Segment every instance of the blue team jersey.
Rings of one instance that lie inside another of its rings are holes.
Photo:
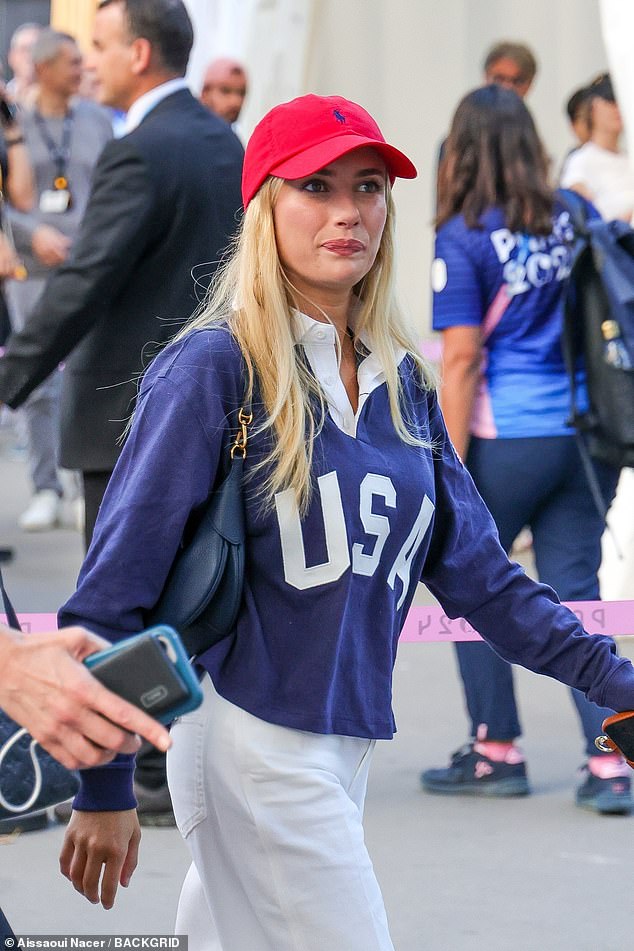
[[[454,326],[482,326],[483,360],[481,381],[475,402],[471,428],[472,434],[483,438],[570,435],[573,431],[566,423],[570,410],[570,390],[560,342],[563,314],[563,283],[569,275],[573,250],[573,235],[568,212],[556,205],[552,233],[545,237],[512,232],[506,227],[501,209],[491,208],[481,218],[481,228],[468,228],[462,215],[457,215],[439,228],[436,239],[435,258],[432,268],[433,308],[433,328],[439,330]],[[577,401],[582,411],[588,404],[583,374],[579,371]],[[588,205],[589,216],[597,216],[595,209]]]
[[[405,355],[399,366],[403,401],[409,425],[426,445],[408,445],[399,438],[392,423],[386,385],[378,381],[357,409],[354,434],[341,430],[328,412],[314,445],[315,490],[307,513],[301,517],[292,491],[281,491],[267,508],[258,492],[267,473],[256,467],[268,450],[270,434],[256,431],[264,413],[256,391],[252,406],[255,417],[245,464],[247,558],[243,600],[234,632],[199,658],[221,696],[268,722],[312,732],[387,739],[393,735],[392,676],[399,634],[419,580],[424,581],[451,617],[464,616],[505,658],[574,682],[605,706],[606,693],[623,708],[634,705],[634,679],[629,662],[616,659],[610,639],[584,636],[577,618],[559,605],[553,591],[528,579],[519,566],[510,564],[499,544],[495,525],[448,438],[434,392],[424,389],[412,358]],[[78,588],[59,614],[61,625],[81,623],[115,641],[143,628],[145,612],[157,602],[191,511],[203,503],[222,472],[235,434],[237,411],[243,400],[243,364],[236,341],[224,328],[196,331],[158,356],[145,376],[133,425],[105,494],[92,543],[79,577]],[[111,765],[83,772],[78,809],[132,808],[132,763],[121,756]]]

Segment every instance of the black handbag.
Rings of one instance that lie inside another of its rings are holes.
[[[74,796],[80,787],[77,773],[68,770],[40,746],[29,733],[0,709],[0,819],[15,818],[53,806]],[[0,589],[8,624],[19,631],[20,626],[15,612],[6,592],[0,570]]]
[[[228,635],[235,624],[242,597],[245,557],[245,525],[242,480],[247,447],[248,430],[253,418],[251,411],[242,407],[238,414],[238,431],[230,452],[228,473],[218,487],[211,492],[199,521],[187,541],[183,541],[170,570],[159,600],[146,617],[147,625],[166,624],[178,629],[189,657],[196,657]]]

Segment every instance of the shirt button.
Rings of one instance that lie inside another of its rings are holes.
[[[326,334],[323,330],[319,330],[316,334],[317,339],[321,340],[325,339]]]
[[[324,377],[324,384],[328,386],[332,386],[335,381],[333,376],[329,375],[328,375]]]

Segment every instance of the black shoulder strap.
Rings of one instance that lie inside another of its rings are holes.
[[[9,626],[17,630],[21,630],[19,622],[15,611],[6,591],[1,570],[0,568],[0,592],[4,606],[4,610]]]
[[[587,224],[588,218],[586,201],[577,193],[568,189],[557,189],[556,196],[559,201],[568,212],[576,235],[584,238],[588,238],[588,231]]]
[[[571,410],[569,424],[575,428],[575,437],[582,464],[595,506],[603,521],[606,525],[608,508],[604,501],[591,457],[583,433],[580,428],[580,417],[577,404],[576,367],[576,355],[572,342],[571,324],[575,319],[575,315],[571,311],[571,277],[567,277],[564,295],[564,323],[561,343],[569,381]],[[555,195],[569,214],[577,240],[575,260],[583,249],[590,245],[590,235],[587,225],[588,219],[586,202],[579,193],[566,189],[558,189]]]
[[[587,226],[587,210],[585,202],[580,195],[570,190],[558,189],[555,195],[570,216],[576,239],[571,266],[571,272],[565,280],[563,288],[563,324],[561,338],[561,344],[565,363],[568,375],[571,395],[571,422],[576,428],[577,418],[576,393],[576,368],[577,356],[573,342],[574,335],[571,328],[574,324],[575,317],[572,311],[572,277],[575,263],[578,259],[581,251],[586,247],[589,241],[589,236]]]

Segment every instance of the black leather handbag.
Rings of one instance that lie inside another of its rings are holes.
[[[196,657],[228,635],[235,624],[242,597],[245,557],[245,525],[242,480],[247,447],[248,427],[254,418],[251,411],[242,407],[238,414],[238,431],[230,451],[229,470],[221,484],[210,494],[196,527],[182,543],[171,568],[159,600],[146,617],[147,625],[166,624],[178,629],[189,657]]]
[[[38,745],[29,733],[0,709],[0,819],[15,818],[53,806],[74,796],[80,787],[77,773],[68,770]],[[20,626],[15,612],[6,592],[0,570],[0,589],[8,624],[19,631]]]

